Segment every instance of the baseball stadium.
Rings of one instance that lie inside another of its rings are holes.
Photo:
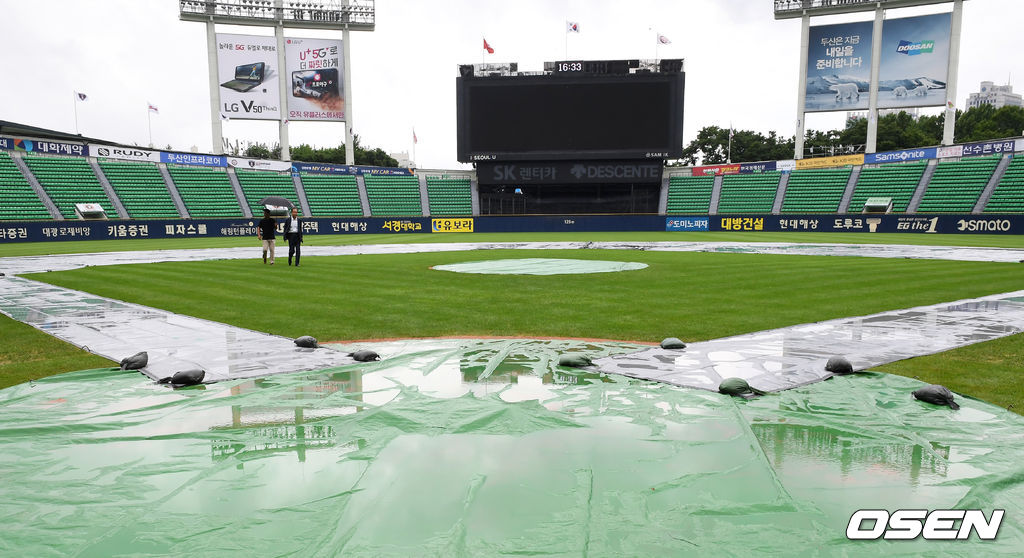
[[[1024,542],[1024,155],[1022,135],[959,142],[954,125],[963,0],[774,0],[774,19],[801,21],[801,82],[792,157],[732,162],[733,130],[728,129],[728,160],[685,161],[683,122],[707,116],[684,105],[687,87],[706,79],[682,58],[556,59],[527,72],[516,63],[451,61],[445,91],[457,111],[452,169],[369,165],[346,148],[344,163],[293,159],[287,134],[292,121],[344,122],[344,146],[355,145],[350,36],[387,25],[373,0],[182,0],[173,25],[206,27],[210,105],[198,107],[214,136],[211,151],[162,149],[41,125],[30,110],[0,121],[0,505],[2,556],[1017,556]],[[867,143],[825,153],[805,149],[807,113],[861,110]],[[879,111],[938,106],[941,143],[887,150]],[[279,132],[280,154],[263,158],[225,150],[224,127],[245,118],[271,122]],[[903,18],[898,10],[924,6],[937,12]],[[919,26],[930,34],[886,46]],[[276,34],[244,35],[241,26]]]

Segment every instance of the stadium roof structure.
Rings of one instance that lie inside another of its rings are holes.
[[[302,28],[345,29],[371,31],[375,28],[375,0],[306,0],[299,2],[280,0],[181,0],[179,4],[179,18],[186,21],[211,22],[224,24],[277,26]]]
[[[9,136],[26,136],[34,138],[61,141],[86,142],[115,145],[108,140],[93,138],[67,132],[63,132],[44,128],[12,122],[0,120],[0,135]]]
[[[833,0],[774,0],[774,7],[775,19],[786,19],[799,18],[805,15],[814,16],[831,15],[835,14],[872,11],[878,8],[889,9],[937,4],[954,2],[956,0],[845,0],[841,1]]]

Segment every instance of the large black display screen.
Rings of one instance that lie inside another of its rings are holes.
[[[682,73],[644,73],[640,74],[591,76],[561,75],[494,77],[460,77],[457,81],[458,113],[458,159],[463,162],[514,160],[598,159],[675,158],[682,156],[682,111],[684,80]]]

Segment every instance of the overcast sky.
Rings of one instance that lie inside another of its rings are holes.
[[[521,70],[540,70],[544,61],[567,59],[686,58],[685,142],[691,141],[701,127],[712,125],[794,134],[799,56],[799,20],[774,20],[772,0],[376,0],[376,31],[351,33],[353,77],[349,101],[354,128],[367,145],[390,151],[412,151],[412,128],[417,133],[416,160],[420,168],[459,168],[456,155],[455,81],[458,64],[483,61],[482,36],[495,48],[487,62],[518,62]],[[83,135],[131,144],[148,145],[147,102],[158,106],[160,115],[152,115],[153,143],[160,148],[211,151],[211,139],[205,25],[178,20],[178,2],[169,0],[0,0],[0,119],[74,133],[75,126],[73,90],[88,94],[88,102],[78,104],[78,130]],[[1024,78],[1024,49],[1019,40],[1024,7],[1022,0],[973,0],[965,2],[957,106],[964,109],[967,94],[977,91],[981,80],[1015,84]],[[342,123],[294,122],[290,124],[290,142],[333,147],[344,141]],[[277,142],[277,123],[233,120],[223,124],[228,139]],[[841,128],[846,113],[809,114],[809,128]],[[889,18],[952,10],[949,3],[925,8],[889,10]],[[287,30],[289,36],[341,38],[341,31]],[[871,19],[871,13],[849,16],[812,19],[812,25]],[[218,26],[218,32],[273,34],[270,28]],[[578,21],[581,32],[566,37],[566,20]],[[668,37],[672,44],[656,47],[656,32]]]

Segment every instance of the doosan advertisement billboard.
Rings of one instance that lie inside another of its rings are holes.
[[[886,20],[883,26],[880,68],[879,66],[878,108],[890,108],[944,105],[946,100],[946,86],[950,45],[951,14],[946,13]]]
[[[287,93],[287,116],[288,120],[341,121],[345,120],[345,90],[343,81],[344,71],[342,60],[342,41],[330,39],[287,38],[285,48],[287,75],[290,84]]]
[[[805,112],[868,109],[871,61],[872,21],[809,27],[809,36],[807,76],[805,87]]]
[[[277,120],[281,118],[280,106],[279,75],[276,39],[272,36],[234,35],[218,33],[216,37],[219,90],[221,103],[220,110],[224,117],[235,119]]]

